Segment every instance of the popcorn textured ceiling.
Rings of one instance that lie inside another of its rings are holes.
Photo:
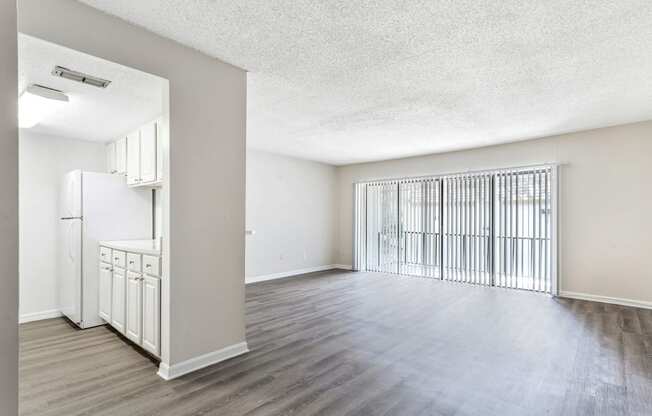
[[[248,147],[339,165],[470,148],[650,119],[652,114],[652,4],[649,0],[445,1],[426,0],[324,1],[288,0],[229,1],[225,0],[81,0],[87,4],[203,52],[248,70]]]

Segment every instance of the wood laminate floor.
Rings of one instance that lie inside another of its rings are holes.
[[[333,271],[250,285],[246,288],[247,336],[250,353],[169,382],[157,378],[155,365],[105,327],[81,331],[73,329],[61,318],[21,325],[20,391],[21,415],[95,415],[309,415],[652,415],[652,311],[583,301],[555,299],[540,294],[389,275]]]

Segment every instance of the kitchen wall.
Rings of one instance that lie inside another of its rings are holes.
[[[19,241],[20,247],[19,266],[20,288],[20,321],[24,322],[58,316],[57,301],[57,261],[60,181],[63,174],[76,169],[100,172],[106,171],[106,156],[104,144],[95,142],[76,140],[38,134],[22,129],[19,135],[19,213],[20,217]]]
[[[163,238],[163,208],[162,194],[163,190],[158,187],[155,191],[153,204],[154,202],[154,232],[155,238]]]
[[[245,218],[245,142],[246,120],[246,75],[245,71],[72,0],[19,0],[19,30],[23,33],[158,76],[169,80],[169,107],[164,108],[164,117],[169,114],[170,136],[164,154],[164,191],[161,196],[163,212],[162,348],[161,376],[169,378],[246,351],[244,306]]]
[[[319,163],[257,151],[249,150],[247,154],[247,173],[246,226],[256,234],[246,236],[246,281],[252,282],[330,268],[333,264],[335,247],[336,193],[337,180],[335,167]]]
[[[0,1],[0,188],[1,192],[0,203],[0,415],[12,416],[18,414],[18,244],[18,175],[17,78],[17,31],[16,2],[12,0]]]
[[[352,264],[352,186],[355,181],[381,178],[424,175],[554,162],[562,162],[560,220],[561,290],[564,295],[652,306],[652,257],[649,252],[652,245],[652,194],[649,189],[652,176],[652,122],[644,122],[471,150],[373,163],[358,164],[339,168],[339,226],[338,263]]]

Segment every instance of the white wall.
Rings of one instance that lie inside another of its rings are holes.
[[[158,76],[169,81],[169,148],[163,155],[165,190],[161,197],[164,205],[170,208],[163,210],[163,235],[162,358],[161,375],[172,377],[180,371],[200,367],[224,357],[224,352],[245,351],[244,282],[246,78],[245,71],[72,0],[19,0],[19,30],[23,33]]]
[[[0,203],[0,415],[12,416],[17,414],[18,402],[18,231],[18,139],[17,116],[17,61],[16,2],[12,0],[0,1],[0,188],[1,192]]]
[[[246,274],[248,282],[331,267],[334,261],[336,214],[337,208],[335,196],[337,183],[336,168],[332,166],[258,151],[248,150],[247,155],[247,195],[246,202],[247,212],[246,219],[247,229],[254,230],[255,234],[246,236]]]
[[[21,322],[57,315],[57,299],[56,280],[59,213],[59,199],[60,181],[63,174],[75,169],[102,172],[106,171],[105,145],[95,142],[74,140],[32,133],[28,130],[21,130],[19,137],[19,235],[20,253],[19,260],[20,298],[19,309]]]
[[[524,142],[428,156],[346,166],[338,169],[340,206],[338,262],[350,265],[352,261],[352,186],[355,181],[380,178],[423,175],[534,164],[549,162],[562,162],[560,223],[561,291],[571,295],[603,296],[615,300],[652,306],[652,194],[650,186],[652,178],[652,122],[640,123],[557,136]]]
[[[155,218],[154,225],[154,234],[155,238],[163,238],[163,212],[164,208],[162,198],[162,189],[156,189],[154,201],[154,214]]]

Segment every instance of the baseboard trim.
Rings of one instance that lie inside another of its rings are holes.
[[[342,265],[336,264],[327,265],[312,267],[308,268],[276,273],[264,275],[245,277],[245,283],[248,284],[277,279],[311,273],[329,270],[337,269],[350,270],[351,266]]]
[[[559,296],[565,298],[569,298],[583,300],[627,306],[648,309],[652,309],[652,302],[628,299],[624,298],[610,297],[605,296],[588,294],[584,293],[567,291],[561,291]]]
[[[338,264],[333,265],[334,268],[344,270],[349,270],[349,271],[353,270],[353,269],[352,265]]]
[[[58,309],[50,310],[27,314],[23,314],[19,316],[19,324],[48,319],[57,318],[63,316]]]
[[[171,380],[206,367],[249,352],[249,350],[246,342],[242,342],[190,359],[171,366],[164,363],[159,364],[158,376],[166,380]]]

